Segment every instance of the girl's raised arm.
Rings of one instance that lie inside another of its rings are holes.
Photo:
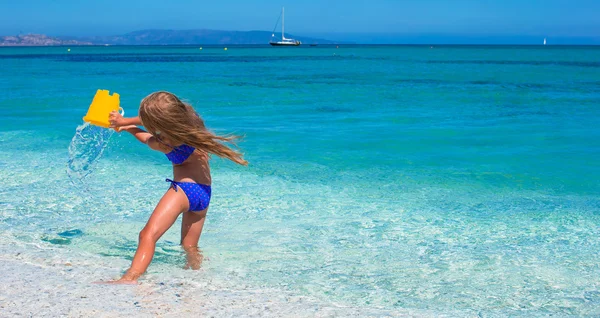
[[[139,128],[135,125],[129,125],[127,126],[123,126],[117,129],[117,131],[126,131],[133,135],[137,139],[141,142],[146,144],[152,149],[165,153],[169,153],[172,149],[169,147],[159,142],[158,141],[155,136]]]

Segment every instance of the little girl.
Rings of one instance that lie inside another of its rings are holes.
[[[155,92],[143,99],[139,109],[139,117],[124,118],[116,112],[110,114],[111,127],[118,131],[127,131],[154,150],[165,153],[167,158],[173,165],[173,179],[166,179],[170,186],[155,208],[147,223],[139,234],[139,245],[129,269],[120,279],[110,283],[136,283],[138,278],[146,271],[154,255],[156,242],[174,223],[180,214],[183,214],[181,233],[181,244],[187,255],[187,267],[198,269],[201,261],[198,245],[211,197],[211,178],[209,166],[209,154],[214,154],[242,165],[247,165],[240,152],[236,151],[223,143],[233,143],[239,136],[218,136],[207,129],[203,121],[191,106],[183,102],[173,94],[166,92]],[[143,125],[147,131],[140,129],[135,125]]]

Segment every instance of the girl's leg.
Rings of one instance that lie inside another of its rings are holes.
[[[186,259],[187,261],[186,268],[191,268],[194,270],[198,270],[202,262],[203,258],[198,248],[198,244],[205,220],[207,209],[199,212],[184,212],[183,216],[181,232],[181,244],[186,254]]]
[[[139,234],[139,244],[130,268],[127,272],[119,281],[122,282],[135,282],[147,269],[154,255],[156,242],[173,224],[181,212],[189,210],[189,203],[187,197],[184,192],[179,188],[177,192],[172,188],[170,188],[161,199],[154,210],[146,225]]]

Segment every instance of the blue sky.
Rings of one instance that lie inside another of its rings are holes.
[[[600,0],[391,0],[329,0],[298,0],[294,1],[244,0],[219,1],[161,0],[101,0],[95,1],[77,0],[0,0],[0,36],[22,33],[42,33],[52,35],[116,35],[143,29],[176,29],[273,30],[282,6],[286,7],[286,33],[307,36],[317,36],[342,40],[362,39],[367,42],[377,38],[384,42],[423,36],[473,39],[490,37],[505,38],[591,38],[600,39]]]

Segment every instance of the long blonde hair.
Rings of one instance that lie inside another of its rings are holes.
[[[192,106],[181,101],[178,97],[173,94],[168,92],[161,91],[150,94],[142,100],[139,110],[139,115],[143,125],[149,132],[156,136],[156,132],[163,132],[175,142],[186,144],[195,147],[197,151],[204,151],[232,161],[241,165],[247,165],[248,163],[243,157],[242,153],[229,147],[224,143],[228,143],[237,148],[235,141],[241,137],[233,135],[221,136],[215,134],[206,128],[204,122]]]

